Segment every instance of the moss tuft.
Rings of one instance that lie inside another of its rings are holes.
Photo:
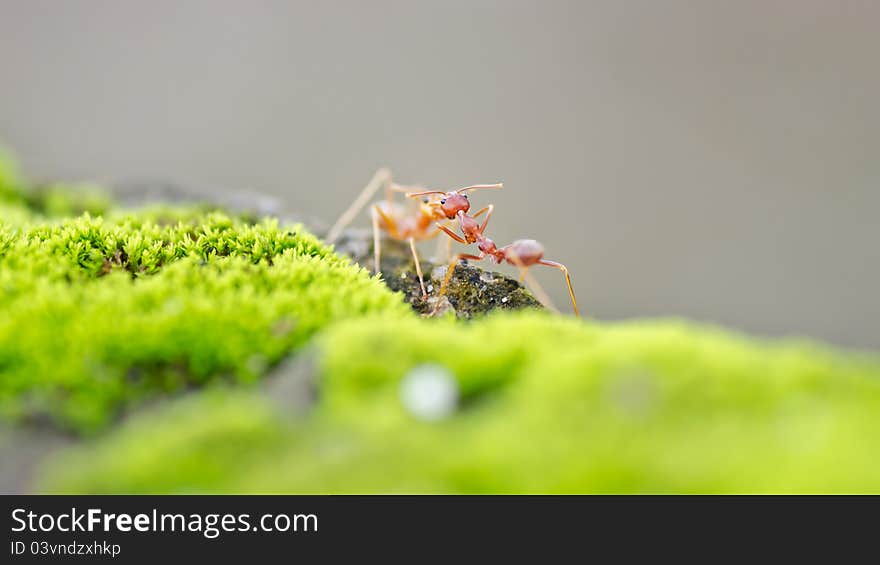
[[[219,213],[195,214],[173,224],[156,224],[154,213],[122,214],[114,220],[86,215],[57,222],[32,218],[25,226],[0,221],[0,308],[5,314],[0,320],[0,416],[7,420],[44,420],[80,431],[94,430],[108,423],[120,409],[140,399],[217,380],[250,382],[330,322],[377,312],[406,314],[405,305],[376,279],[339,256],[301,228],[281,228],[273,220],[251,225]]]

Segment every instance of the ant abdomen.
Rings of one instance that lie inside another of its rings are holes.
[[[544,257],[544,248],[540,243],[532,239],[524,239],[522,240],[517,240],[504,248],[505,254],[511,263],[527,266],[536,264]]]

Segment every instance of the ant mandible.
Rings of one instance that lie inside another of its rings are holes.
[[[519,240],[498,249],[494,241],[484,235],[485,230],[494,208],[491,204],[472,216],[467,215],[467,210],[456,206],[453,193],[445,193],[445,198],[441,200],[443,209],[447,219],[457,218],[463,238],[445,226],[440,225],[436,226],[454,240],[465,245],[476,243],[481,254],[456,254],[450,262],[438,295],[438,299],[444,295],[458,262],[463,259],[477,261],[490,257],[498,264],[505,262],[517,266],[521,271],[520,281],[527,276],[529,268],[535,265],[546,265],[563,271],[575,315],[580,316],[568,269],[561,263],[544,259],[544,247],[534,239]],[[411,198],[427,194],[437,194],[436,190],[417,193],[407,193]],[[485,211],[487,214],[481,225],[475,218]],[[439,299],[433,311],[439,310]],[[532,284],[539,289],[536,281]],[[540,294],[545,295],[541,289]]]
[[[372,205],[370,209],[373,233],[374,253],[374,271],[380,274],[381,241],[380,232],[385,231],[391,239],[398,241],[407,241],[410,247],[419,281],[423,300],[427,299],[427,293],[417,252],[415,242],[435,238],[443,227],[435,222],[454,218],[459,209],[466,213],[470,207],[466,192],[480,189],[501,188],[502,184],[474,185],[446,193],[437,191],[411,192],[413,187],[404,187],[393,182],[390,170],[383,168],[377,172],[351,205],[340,217],[330,230],[326,238],[328,244],[334,243],[344,229],[357,215],[380,188],[385,188],[385,199]],[[393,199],[394,193],[405,192],[411,195],[419,194],[430,195],[437,194],[452,195],[452,197],[424,198],[415,212],[403,208]]]

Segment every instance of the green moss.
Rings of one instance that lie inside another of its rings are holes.
[[[203,492],[207,490],[221,490],[235,473],[243,467],[271,458],[273,453],[290,442],[289,430],[283,419],[273,412],[265,401],[253,395],[224,388],[208,388],[201,394],[187,396],[162,411],[160,418],[134,420],[105,444],[110,448],[90,455],[98,458],[90,464],[108,476],[123,476],[133,492],[173,491],[178,492]],[[156,456],[160,453],[175,453],[174,457],[159,465]]]
[[[82,217],[57,222],[33,219],[26,225],[0,222],[0,341],[0,416],[8,420],[45,420],[80,431],[92,431],[108,423],[122,408],[145,397],[177,391],[213,380],[251,382],[264,373],[275,362],[304,343],[314,332],[333,322],[374,312],[406,314],[405,305],[376,279],[336,255],[300,227],[286,229],[269,220],[253,226],[218,213],[178,215],[188,219],[171,225],[155,223],[155,212],[123,214],[114,219]]]
[[[99,443],[63,454],[43,479],[42,489],[64,492],[178,492],[183,491],[266,492],[879,492],[880,474],[874,465],[880,449],[880,360],[837,352],[810,343],[784,342],[768,345],[720,330],[674,321],[592,324],[538,313],[497,315],[465,324],[448,321],[367,319],[332,325],[318,339],[320,402],[309,418],[295,421],[258,396],[230,396],[219,406],[214,398],[195,399],[139,416]],[[463,400],[454,416],[434,424],[416,419],[400,403],[400,381],[406,374],[426,362],[447,367],[460,387]],[[227,413],[240,402],[257,424],[246,433],[273,438],[267,444],[242,453],[221,470],[207,456],[222,436],[204,432],[180,439],[180,420],[169,415],[184,413],[203,430],[226,425]],[[191,453],[206,457],[204,478],[191,468],[182,474],[167,462],[191,459]]]

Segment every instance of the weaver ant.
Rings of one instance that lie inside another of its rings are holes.
[[[411,192],[414,187],[404,187],[393,182],[390,170],[384,168],[377,171],[349,208],[344,212],[330,230],[326,238],[328,244],[334,243],[344,229],[357,215],[380,188],[385,188],[385,199],[372,205],[370,209],[373,233],[374,251],[374,271],[380,273],[381,242],[380,231],[385,231],[391,239],[398,241],[407,241],[410,247],[419,281],[423,300],[428,296],[416,248],[415,242],[434,238],[439,234],[441,229],[449,230],[435,222],[454,219],[458,212],[466,213],[470,207],[469,200],[465,192],[481,189],[503,188],[501,184],[481,185],[473,185],[445,193],[437,191]],[[408,210],[394,201],[394,194],[404,192],[411,196],[425,195],[416,211]],[[427,195],[444,195],[432,198]]]
[[[444,296],[457,263],[463,259],[477,261],[490,257],[498,264],[506,262],[520,268],[520,282],[528,276],[528,269],[535,265],[546,265],[563,271],[575,315],[580,316],[568,269],[561,263],[544,259],[544,248],[537,241],[529,239],[516,241],[498,249],[494,241],[483,235],[494,208],[491,204],[482,209],[473,216],[467,214],[467,208],[458,207],[459,201],[453,199],[458,196],[454,192],[446,193],[435,191],[414,192],[406,195],[412,197],[436,194],[444,195],[441,206],[447,219],[457,218],[462,235],[461,237],[444,225],[436,225],[453,240],[466,245],[476,243],[481,254],[458,254],[453,257],[449,264],[437,298]],[[531,287],[544,298],[543,302],[549,303],[549,300],[537,282],[530,278]],[[475,218],[486,211],[486,217],[481,225]],[[440,306],[439,299],[433,311],[436,312]]]

